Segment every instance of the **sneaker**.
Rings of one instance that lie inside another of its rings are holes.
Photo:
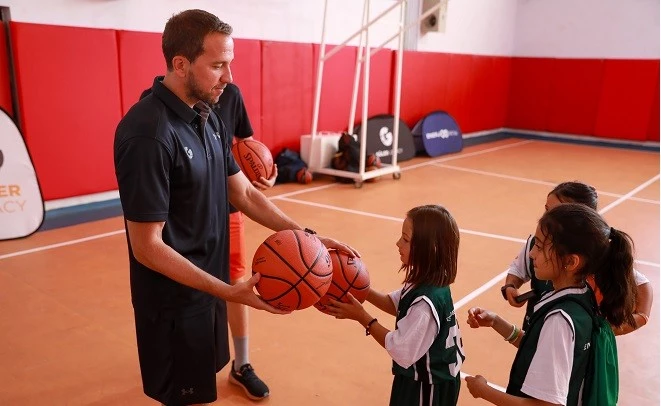
[[[238,373],[234,367],[234,361],[232,361],[232,367],[229,376],[229,382],[242,387],[249,399],[256,400],[264,399],[269,396],[269,390],[267,386],[256,374],[251,364],[245,364],[240,367]]]

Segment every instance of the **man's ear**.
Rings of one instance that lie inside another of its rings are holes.
[[[180,56],[175,56],[172,61],[173,70],[176,75],[180,77],[186,77],[190,64],[187,58]]]

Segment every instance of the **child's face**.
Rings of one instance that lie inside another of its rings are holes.
[[[535,243],[533,247],[530,251],[529,255],[533,262],[536,277],[541,280],[552,280],[556,278],[559,272],[555,262],[552,258],[554,258],[553,253],[551,250],[551,244],[547,242],[545,237],[538,226],[535,235]]]
[[[412,221],[407,217],[403,223],[402,228],[402,233],[399,239],[396,244],[398,248],[402,264],[407,265],[409,262],[410,248],[410,244],[413,233]]]

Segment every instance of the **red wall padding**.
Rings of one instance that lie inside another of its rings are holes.
[[[501,127],[652,141],[659,141],[659,60],[598,60],[504,57],[416,52],[406,51],[404,56],[401,107],[401,118],[411,126],[431,111],[446,110],[456,119],[464,132],[496,129]],[[112,143],[119,118],[138,100],[140,92],[151,85],[154,76],[165,73],[159,34],[43,25],[13,22],[11,26],[24,134],[47,200],[116,189],[112,157]],[[285,147],[299,150],[300,136],[310,133],[319,45],[240,39],[235,39],[235,59],[232,65],[234,81],[241,88],[255,133],[275,154]],[[356,47],[348,47],[327,61],[324,72],[318,131],[337,131],[347,129],[356,55]],[[369,116],[393,112],[396,52],[383,49],[371,59]],[[11,105],[4,36],[0,30],[0,106],[10,110]],[[44,63],[58,68],[57,78],[45,77]],[[361,121],[362,85],[358,99],[356,123]]]
[[[11,22],[24,136],[33,159],[44,197],[48,200],[116,189],[113,159],[113,141],[115,128],[121,117],[121,109],[117,43],[114,30],[107,30],[45,25]]]
[[[647,139],[649,127],[651,110],[655,96],[658,101],[658,85],[659,65],[658,61],[606,60],[604,64],[603,84],[594,135],[611,138],[624,138],[643,141]]]
[[[512,67],[510,81],[510,91],[508,101],[508,114],[506,123],[507,127],[519,129],[533,129],[542,130],[547,128],[547,124],[550,105],[552,66],[547,59],[539,58],[512,58]]]
[[[9,72],[7,43],[6,32],[1,25],[0,27],[0,108],[4,109],[11,116],[13,116],[13,111],[11,97],[10,79]]]
[[[347,129],[351,106],[357,47],[345,47],[330,58],[324,63],[322,87],[321,91],[318,124],[317,131],[343,131]],[[313,44],[313,98],[316,90],[318,63],[320,44]],[[362,113],[357,109],[355,117],[359,121]],[[326,46],[326,54],[333,49],[333,45]]]
[[[368,107],[368,117],[383,114],[392,114],[393,101],[392,98],[394,94],[393,82],[395,73],[394,68],[394,51],[387,49],[382,49],[370,58],[370,69]],[[363,90],[362,75],[358,95],[356,123],[362,122]],[[350,68],[351,73],[348,79],[352,84],[353,81],[353,69]],[[333,84],[328,82],[325,86],[333,86]]]
[[[471,85],[467,103],[468,108],[465,125],[461,126],[462,132],[469,132],[496,129],[504,127],[506,122],[511,63],[510,57],[473,56],[470,78]]]
[[[266,61],[262,67],[262,140],[275,155],[284,147],[300,150],[300,135],[310,134],[313,99],[313,55],[312,44],[304,44],[280,42],[262,41],[262,60]]]
[[[156,33],[125,31],[116,31],[119,56],[119,66],[123,116],[138,100],[144,90],[151,87],[155,76],[164,75],[166,70],[166,66],[161,47],[161,33]]]
[[[239,87],[242,93],[254,133],[254,137],[259,140],[264,141],[263,137],[262,120],[262,66],[261,41],[248,39],[235,39],[234,40],[235,45],[234,60],[231,65],[234,83]]]
[[[603,60],[563,59],[551,59],[552,69],[548,119],[546,131],[569,134],[593,134],[602,86]]]
[[[403,58],[401,109],[401,118],[412,128],[416,123],[430,112],[438,110],[446,110],[451,114],[448,98],[446,96],[450,55],[441,53],[405,51]]]
[[[659,65],[658,67],[659,61],[656,61],[657,65],[657,75],[656,80],[655,91],[651,108],[650,120],[648,128],[647,137],[647,141],[654,141],[659,142],[660,140],[659,131],[660,133],[660,100]]]
[[[350,114],[357,52],[357,47],[345,47],[326,61],[323,72],[318,131],[343,131],[347,129]],[[368,117],[381,114],[392,114],[392,98],[394,94],[393,84],[394,76],[394,52],[390,50],[381,50],[370,58],[370,69],[368,107]],[[361,72],[358,87],[354,126],[359,124],[362,120],[363,91],[363,71],[364,65],[361,65]],[[316,86],[318,62],[320,45],[313,43],[313,98]],[[326,49],[327,54],[333,49],[334,45],[328,45]]]
[[[659,60],[601,60],[534,58],[512,58],[512,70],[508,109],[507,127],[513,128],[634,140],[658,140],[659,102]]]
[[[507,110],[507,100],[511,67],[510,58],[454,54],[423,53],[408,51],[405,54],[402,94],[402,118],[412,127],[422,118],[432,111],[443,110],[452,115],[458,123],[463,132],[470,132],[500,128],[505,125]]]

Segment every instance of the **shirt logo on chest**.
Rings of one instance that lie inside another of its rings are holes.
[[[185,151],[189,159],[192,159],[193,157],[193,153],[192,149],[188,148],[189,147],[184,147],[184,151]]]

